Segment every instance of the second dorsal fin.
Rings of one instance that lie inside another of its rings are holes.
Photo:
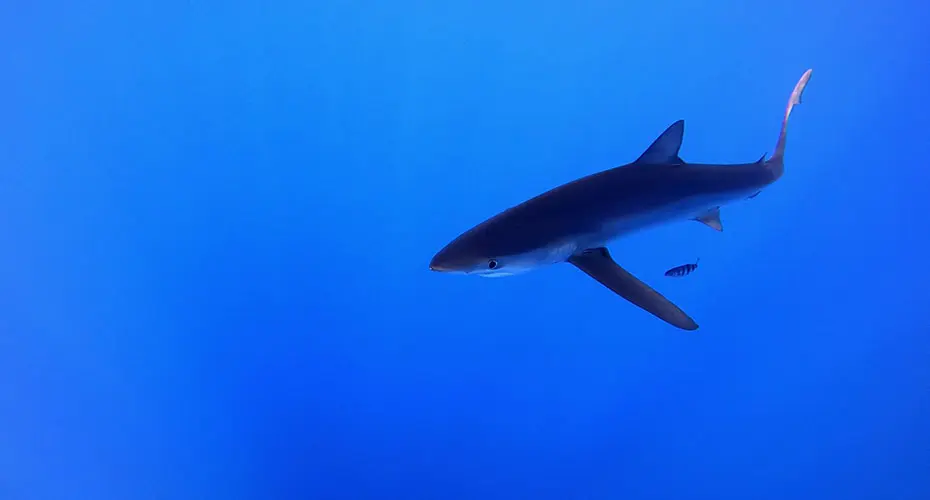
[[[684,124],[684,120],[678,120],[667,128],[636,161],[637,163],[654,164],[684,164],[684,161],[678,156],[683,139]]]

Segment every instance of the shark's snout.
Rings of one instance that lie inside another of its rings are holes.
[[[441,261],[437,261],[436,256],[430,261],[429,268],[430,270],[436,272],[447,272],[451,270],[451,269],[444,265]]]
[[[452,270],[447,258],[444,254],[444,250],[436,254],[431,260],[429,264],[429,270],[436,272],[447,272]]]
[[[454,241],[442,249],[432,258],[429,264],[430,270],[437,272],[461,272],[466,270],[473,265],[473,259],[469,254],[467,248],[463,248],[457,241]]]
[[[441,251],[432,258],[429,264],[429,270],[436,272],[461,272],[463,269],[463,265],[446,251]]]

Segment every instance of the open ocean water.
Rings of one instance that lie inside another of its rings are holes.
[[[732,0],[624,2],[231,1],[139,2],[9,0],[0,9],[0,500],[580,499],[828,499],[925,500],[930,498],[930,237],[930,124],[930,4],[914,0],[737,2]],[[675,119],[686,123],[681,157],[691,162],[748,163],[773,150],[790,90],[807,67],[815,70],[802,102],[792,114],[784,177],[754,199],[722,208],[722,234],[693,221],[676,221],[611,243],[616,260],[679,305],[702,326],[696,332],[679,331],[619,298],[567,264],[499,280],[431,273],[427,262],[447,241],[491,215],[566,181],[632,161]],[[683,279],[665,278],[665,269],[701,258],[699,269]]]

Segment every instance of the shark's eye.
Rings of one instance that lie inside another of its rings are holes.
[[[492,259],[488,261],[488,268],[492,270],[497,268],[498,267],[498,263],[496,260]]]

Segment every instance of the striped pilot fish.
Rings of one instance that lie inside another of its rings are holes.
[[[698,268],[699,257],[695,263],[690,263],[674,267],[665,272],[665,276],[672,277],[683,277],[688,275]]]

